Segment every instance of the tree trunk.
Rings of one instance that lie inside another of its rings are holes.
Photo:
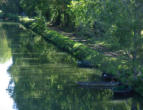
[[[137,52],[136,47],[137,49],[137,42],[136,44],[137,40],[137,32],[138,31],[134,30],[134,40],[133,38],[134,42],[134,47],[132,48],[134,48],[133,52],[132,56],[133,54],[133,60],[132,58],[133,64],[133,68],[134,78],[137,79],[137,74],[136,61],[136,56]]]
[[[58,14],[58,15],[55,20],[53,24],[53,25],[58,26],[61,24],[61,11],[59,9]]]

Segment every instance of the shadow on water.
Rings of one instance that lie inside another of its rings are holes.
[[[94,69],[82,68],[78,68],[76,62],[77,62],[75,58],[68,54],[60,51],[60,50],[50,43],[48,43],[38,35],[35,35],[31,32],[27,30],[23,30],[20,25],[3,24],[2,28],[5,29],[7,38],[9,43],[9,47],[11,47],[12,58],[13,60],[13,65],[9,69],[10,74],[13,82],[14,82],[14,88],[9,87],[9,90],[17,106],[18,110],[143,110],[142,104],[142,100],[138,100],[138,98],[114,99],[113,98],[113,94],[112,90],[107,89],[83,88],[79,88],[75,86],[76,82],[81,81],[91,81],[95,80],[96,81],[101,80],[98,76],[102,73],[98,70]]]

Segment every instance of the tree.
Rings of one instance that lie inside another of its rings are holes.
[[[39,10],[43,13],[41,14],[47,18],[47,20],[48,20],[55,25],[58,26],[58,25],[63,26],[67,26],[69,25],[71,21],[70,22],[70,17],[68,11],[68,7],[67,7],[70,2],[70,0],[35,0],[37,1],[33,0],[20,0],[20,3],[23,9],[26,13],[27,14],[31,16],[35,16],[38,10],[39,12]]]
[[[0,7],[5,13],[9,13],[18,14],[21,12],[21,8],[19,2],[19,0],[0,0]]]
[[[143,28],[143,16],[142,12],[143,10],[143,6],[142,8],[143,2],[140,0],[120,0],[116,1],[110,0],[103,1],[103,0],[81,0],[77,1],[72,1],[70,7],[71,11],[73,12],[75,17],[74,21],[77,28],[80,27],[79,31],[83,30],[82,33],[89,32],[90,32],[90,35],[94,24],[95,29],[95,33],[96,32],[94,36],[97,36],[97,32],[102,33],[102,37],[108,38],[108,42],[110,43],[112,47],[116,47],[116,51],[122,50],[124,54],[123,55],[120,59],[124,60],[124,65],[120,65],[123,66],[125,65],[127,70],[126,73],[123,69],[123,74],[129,74],[130,79],[136,79],[139,74],[140,76],[143,72],[143,58],[142,60],[143,51],[142,53],[143,47],[143,38],[141,34],[141,32]],[[99,30],[100,26],[103,31],[97,31]]]
[[[113,9],[111,10],[115,9],[116,11],[111,11],[112,13],[108,16],[114,15],[113,17],[111,26],[114,26],[112,27],[111,27],[113,31],[110,31],[111,35],[115,38],[112,39],[116,38],[120,47],[118,48],[124,50],[127,56],[127,64],[129,68],[130,70],[131,68],[131,75],[134,75],[135,80],[136,79],[138,74],[141,73],[143,73],[142,68],[142,56],[141,58],[142,53],[143,39],[141,35],[141,31],[143,28],[143,26],[140,24],[143,24],[143,19],[142,9],[143,11],[142,3],[136,0],[128,0],[124,1],[122,0],[117,1],[119,2],[114,2],[112,3],[119,7],[118,8],[117,10],[117,7],[113,7]],[[107,8],[110,9],[111,9],[111,7]],[[115,13],[119,12],[118,13],[118,14]],[[107,4],[106,6],[108,6]]]

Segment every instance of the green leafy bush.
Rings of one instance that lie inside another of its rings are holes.
[[[30,26],[31,27],[33,31],[38,32],[36,33],[40,34],[44,32],[46,28],[46,25],[45,18],[42,16],[38,17],[36,17],[35,20]]]

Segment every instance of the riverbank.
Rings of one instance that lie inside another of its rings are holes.
[[[20,107],[24,107],[29,110],[30,109],[35,109],[35,106],[39,110],[42,108],[43,110],[47,109],[48,110],[52,108],[55,109],[58,107],[64,110],[70,109],[75,110],[81,109],[83,110],[87,108],[91,110],[95,108],[100,108],[104,110],[108,108],[109,110],[116,107],[121,108],[126,110],[126,108],[132,107],[132,103],[136,105],[142,105],[142,101],[138,101],[140,97],[137,100],[133,97],[128,98],[121,97],[115,99],[113,92],[109,89],[89,88],[83,88],[75,85],[76,82],[81,81],[97,81],[97,75],[99,75],[102,73],[97,69],[79,68],[75,65],[76,61],[75,58],[59,49],[48,41],[49,42],[45,41],[42,37],[37,35],[33,35],[28,29],[24,30],[18,25],[10,24],[5,23],[0,30],[7,40],[9,49],[10,47],[12,52],[11,56],[13,62],[7,73],[11,77],[11,81],[9,86],[6,92],[10,91],[9,92],[15,102],[15,108],[19,109]],[[5,46],[1,48],[3,49],[7,46]],[[104,107],[101,106],[104,104]],[[9,51],[5,51],[6,53]],[[128,101],[128,105],[126,104]],[[14,86],[13,83],[11,83],[14,82]],[[56,99],[56,103],[55,102]],[[56,108],[55,107],[56,104]]]
[[[45,31],[40,34],[42,36],[47,40],[53,43],[58,47],[64,51],[65,51],[71,54],[79,60],[81,61],[85,61],[89,62],[92,66],[101,70],[102,71],[113,74],[119,79],[123,82],[128,84],[129,83],[129,85],[133,85],[133,87],[138,93],[142,94],[141,90],[139,89],[142,89],[140,85],[136,85],[138,84],[138,82],[127,82],[126,78],[129,76],[125,77],[130,71],[130,69],[126,64],[126,63],[124,59],[120,59],[119,57],[105,56],[105,55],[100,53],[97,51],[90,48],[82,43],[71,40],[70,38],[61,34],[54,30],[51,30],[47,28],[46,27]],[[137,80],[141,83],[143,82],[141,80]],[[137,88],[134,88],[135,87]]]
[[[116,75],[116,76],[118,79],[122,78],[123,80],[123,81],[127,78],[125,77],[121,77],[124,76],[130,72],[130,69],[126,64],[125,60],[118,57],[106,56],[106,55],[99,52],[91,48],[90,48],[86,45],[82,43],[78,42],[75,41],[69,38],[69,37],[62,34],[54,30],[50,29],[47,27],[43,32],[39,33],[38,34],[42,36],[47,40],[55,44],[59,48],[71,54],[75,57],[80,61],[84,61],[88,62],[95,68],[97,68],[101,70],[102,71]],[[18,22],[22,23],[23,25],[29,29],[33,29],[29,26],[34,22],[34,19],[28,19],[28,17],[24,17],[18,16],[17,17],[15,21]],[[136,92],[140,92],[142,88],[138,87],[139,85],[134,84],[138,88],[134,88],[138,91]],[[37,30],[32,30],[36,33],[39,31]],[[14,18],[12,19],[8,19],[6,20],[10,20],[14,21],[14,20]],[[124,82],[132,84],[132,82]],[[141,83],[143,82],[140,79]]]

